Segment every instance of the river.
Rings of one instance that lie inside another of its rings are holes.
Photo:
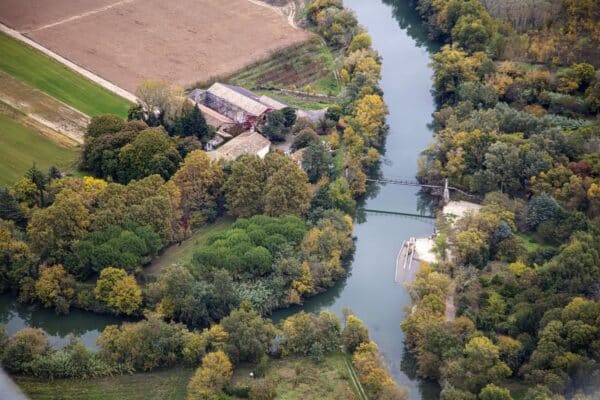
[[[433,220],[367,213],[360,218],[355,227],[356,251],[349,276],[329,291],[308,301],[302,308],[308,311],[328,309],[340,314],[344,307],[348,307],[365,322],[384,356],[395,379],[410,390],[412,400],[427,400],[438,398],[436,386],[415,379],[403,347],[403,334],[399,326],[405,315],[405,308],[411,305],[406,289],[394,283],[395,258],[402,242],[412,236],[430,236],[433,231]],[[417,167],[417,155],[432,140],[429,125],[435,105],[431,94],[431,70],[428,66],[430,53],[436,47],[426,40],[426,33],[417,14],[408,6],[409,0],[344,0],[346,6],[354,10],[360,23],[367,29],[373,40],[373,46],[383,57],[381,86],[390,112],[387,120],[390,130],[381,171],[385,177],[414,178]],[[57,317],[53,312],[30,306],[21,306],[10,297],[2,296],[0,300],[0,323],[6,324],[9,335],[26,326],[42,327],[50,334],[52,343],[64,345],[70,332],[81,337],[85,344],[94,348],[95,338],[106,325],[119,322],[113,318],[73,310],[68,317]],[[386,185],[374,189],[372,195],[365,201],[364,208],[370,209],[420,214],[428,212],[415,188],[402,186]],[[279,320],[301,308],[294,308],[275,313],[274,319]]]
[[[426,400],[439,398],[437,386],[417,380],[411,372],[409,357],[404,357],[403,334],[399,326],[410,304],[408,293],[403,287],[394,283],[395,260],[403,240],[413,237],[430,236],[433,232],[433,220],[368,213],[355,225],[356,249],[350,275],[329,291],[308,301],[302,308],[308,311],[331,310],[339,314],[344,307],[348,307],[368,325],[372,339],[376,341],[388,364],[395,380],[410,389],[412,400]],[[426,32],[417,13],[409,5],[409,0],[344,0],[345,5],[354,10],[361,25],[365,27],[373,40],[373,46],[383,58],[381,87],[390,112],[387,121],[390,128],[382,170],[382,176],[413,179],[416,173],[418,155],[432,140],[432,132],[428,126],[435,104],[431,94],[432,72],[429,66],[431,52],[436,49],[435,44],[428,42]],[[392,185],[378,187],[376,194],[365,201],[364,209],[421,214],[429,212],[416,188]],[[282,318],[299,309],[280,311],[273,317]]]

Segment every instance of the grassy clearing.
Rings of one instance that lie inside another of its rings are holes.
[[[0,69],[31,86],[44,92],[88,115],[93,116],[108,113],[126,117],[130,102],[112,93],[50,58],[22,43],[0,32]]]
[[[277,381],[277,399],[286,400],[301,400],[314,399],[343,400],[360,399],[350,383],[350,378],[346,363],[344,354],[338,353],[327,356],[322,363],[316,364],[307,358],[288,358],[280,360],[273,360],[267,372],[267,377]],[[241,367],[236,369],[233,380],[234,383],[242,384],[251,380],[248,375],[252,368],[248,367]]]
[[[539,243],[533,234],[519,233],[515,234],[523,240],[526,248],[528,252],[536,251],[536,250],[541,248],[544,249],[551,248],[554,246],[546,244],[540,243]]]
[[[32,400],[174,400],[182,400],[186,398],[186,391],[187,385],[194,371],[193,369],[174,368],[162,371],[147,373],[141,373],[96,379],[86,380],[67,380],[41,381],[28,377],[17,377],[15,381]]]
[[[177,263],[186,263],[191,261],[193,255],[196,250],[205,244],[207,239],[212,235],[225,230],[233,224],[234,218],[225,217],[219,219],[212,224],[203,227],[196,231],[190,238],[186,240],[180,245],[175,244],[166,249],[161,256],[157,257],[143,272],[147,275],[154,275],[158,273],[165,267]]]
[[[309,85],[317,92],[329,95],[337,95],[340,89],[336,75],[336,67],[334,57],[329,48],[318,39],[300,45],[276,52],[270,58],[254,64],[226,79],[229,83],[253,89],[263,86],[272,86],[292,89],[296,88],[301,89]]]
[[[174,368],[153,372],[85,380],[60,379],[53,381],[43,381],[30,377],[15,377],[15,383],[33,400],[168,400],[182,400],[186,398],[187,385],[195,369],[183,368]],[[326,399],[331,400],[345,400],[362,399],[352,384],[344,353],[335,353],[327,356],[322,363],[316,364],[307,358],[295,357],[272,361],[267,371],[267,377],[277,382],[277,399],[286,400]],[[233,384],[242,384],[250,382],[249,374],[252,366],[241,366],[234,370]]]
[[[53,165],[64,171],[74,167],[78,159],[79,153],[79,148],[61,146],[45,136],[5,115],[0,114],[0,161],[0,185],[10,185],[20,178],[34,163],[42,170],[46,170]]]

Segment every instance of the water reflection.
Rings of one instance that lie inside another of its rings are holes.
[[[26,327],[42,328],[48,333],[50,343],[60,347],[65,345],[69,339],[69,334],[78,337],[87,347],[96,348],[95,341],[103,329],[109,324],[119,324],[122,320],[114,317],[95,314],[78,310],[72,310],[68,316],[58,316],[51,310],[45,309],[38,305],[25,305],[18,302],[12,295],[0,295],[0,323],[4,325],[9,336]]]

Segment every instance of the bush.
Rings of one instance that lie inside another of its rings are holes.
[[[8,340],[1,356],[2,366],[10,372],[17,373],[22,373],[28,371],[28,364],[49,351],[50,349],[46,333],[42,329],[25,328],[17,333]]]

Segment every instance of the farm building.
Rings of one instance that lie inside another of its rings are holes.
[[[230,140],[215,150],[207,153],[210,158],[214,160],[219,160],[232,161],[243,155],[256,155],[263,159],[267,155],[270,150],[271,142],[259,133],[251,131],[247,131]]]
[[[253,126],[262,121],[265,116],[269,111],[279,110],[289,106],[285,103],[264,95],[260,96],[250,91],[240,87],[221,83],[216,83],[206,90],[196,89],[191,92],[189,97],[198,104],[211,110],[215,113],[248,129]]]

